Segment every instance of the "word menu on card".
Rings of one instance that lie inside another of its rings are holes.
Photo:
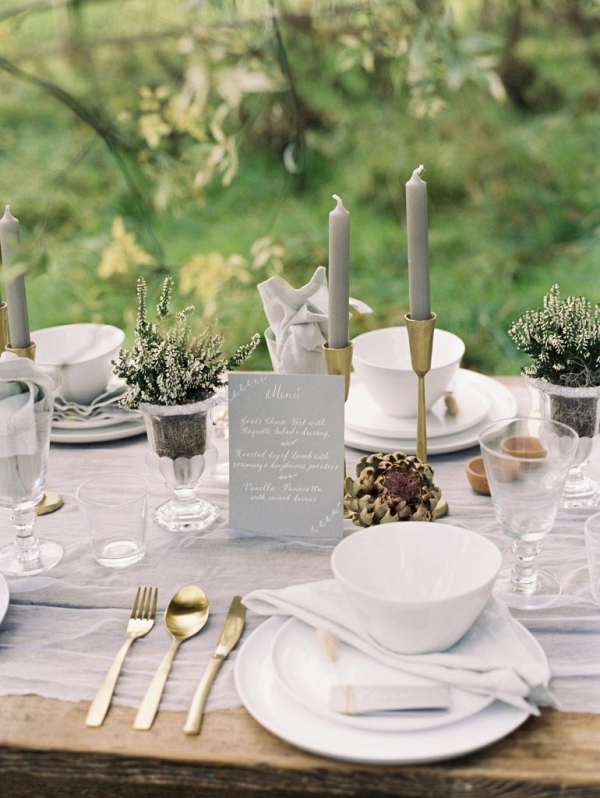
[[[230,525],[235,528],[277,537],[337,538],[342,536],[343,521],[344,443],[344,378],[340,376],[236,372],[229,374],[229,441]]]

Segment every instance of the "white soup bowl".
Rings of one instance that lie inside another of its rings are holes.
[[[111,360],[115,358],[124,340],[124,332],[115,326],[95,323],[76,323],[40,329],[31,333],[31,338],[35,345],[35,359],[38,364],[53,366],[60,370],[62,377],[62,383],[56,393],[67,401],[85,405],[89,404],[105,391],[111,374]]]
[[[401,418],[417,416],[417,377],[412,369],[407,327],[390,327],[366,332],[353,339],[353,367],[356,374],[371,397],[388,415]],[[425,377],[426,410],[430,408],[450,386],[453,378],[458,370],[465,350],[465,345],[462,339],[452,332],[434,328],[431,368]]]
[[[380,644],[396,653],[415,654],[444,651],[452,646],[470,629],[487,602],[501,565],[501,553],[497,546],[482,535],[460,527],[437,522],[398,522],[379,525],[352,533],[338,544],[332,553],[331,566],[345,602],[354,610],[365,630]]]

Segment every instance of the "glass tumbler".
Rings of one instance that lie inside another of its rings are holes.
[[[78,488],[76,497],[86,523],[93,555],[97,562],[106,567],[121,568],[135,563],[142,559],[146,552],[146,536],[150,485],[144,478],[126,473],[95,476],[84,483]]]

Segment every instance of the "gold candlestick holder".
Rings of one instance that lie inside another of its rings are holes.
[[[436,314],[431,312],[429,320],[415,320],[410,318],[410,314],[404,315],[408,335],[412,367],[418,379],[417,427],[417,443],[416,452],[417,456],[423,463],[427,463],[427,440],[426,417],[425,377],[431,367],[431,363]],[[448,506],[445,500],[441,498],[433,513],[435,519],[447,514]]]
[[[49,514],[58,510],[64,505],[64,501],[61,495],[54,491],[45,491],[41,500],[32,508],[37,516]]]
[[[353,345],[350,341],[345,348],[333,348],[329,347],[329,343],[324,343],[323,348],[327,371],[329,375],[334,376],[338,375],[344,377],[344,402],[348,398],[350,383],[350,379],[353,350]],[[344,492],[347,473],[345,458],[344,458]]]
[[[7,343],[4,348],[5,350],[13,353],[20,357],[24,357],[29,359],[35,361],[35,342],[31,342],[27,347],[13,347],[11,343]]]
[[[430,371],[433,345],[433,337],[436,319],[436,314],[431,313],[428,320],[411,320],[409,313],[404,316],[408,335],[412,367],[418,379],[417,433],[417,456],[422,462],[427,463],[426,403],[425,398],[425,375]]]
[[[330,348],[328,343],[323,344],[323,348],[327,371],[329,375],[339,375],[344,376],[345,382],[345,402],[348,398],[350,383],[350,378],[353,350],[353,345],[350,341],[347,346],[342,348]]]
[[[64,503],[62,496],[56,492],[52,491],[45,491],[42,499],[32,508],[37,516],[51,513],[61,508]],[[35,342],[31,341],[27,347],[13,347],[10,343],[6,343],[2,350],[5,350],[13,353],[20,357],[25,357],[35,362]],[[0,314],[2,310],[2,306],[0,304]],[[6,308],[6,303],[1,304]]]

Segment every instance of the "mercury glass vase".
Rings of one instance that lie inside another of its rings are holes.
[[[540,393],[542,418],[566,424],[579,434],[579,442],[573,465],[570,469],[561,502],[562,507],[590,507],[600,504],[600,485],[584,473],[591,459],[599,454],[600,402],[600,386],[572,387],[553,384],[541,379],[528,378],[529,385]]]
[[[224,401],[224,394],[219,393],[204,401],[192,404],[169,407],[141,404],[140,409],[144,417],[150,450],[146,458],[149,467],[162,478],[174,494],[173,498],[162,504],[153,511],[154,518],[159,525],[173,532],[195,532],[207,529],[217,520],[218,512],[213,505],[199,497],[196,492],[204,472],[213,468],[218,458],[217,448],[211,444],[212,410]]]

